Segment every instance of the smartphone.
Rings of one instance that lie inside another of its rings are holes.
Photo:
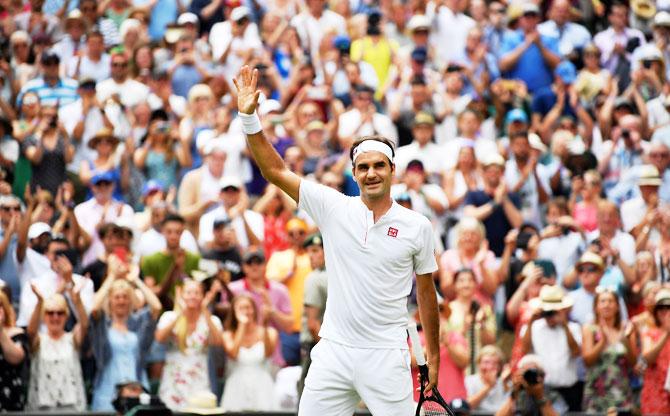
[[[113,254],[120,260],[124,263],[128,263],[128,250],[124,247],[118,247],[113,250]]]

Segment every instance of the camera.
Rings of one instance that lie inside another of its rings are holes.
[[[530,387],[539,383],[540,373],[540,371],[536,368],[531,368],[526,370],[523,374],[523,378]]]
[[[629,140],[631,137],[630,130],[626,129],[622,129],[621,133],[621,137],[624,139]]]
[[[653,61],[651,60],[643,60],[642,62],[642,66],[646,69],[650,69],[652,67]]]
[[[527,250],[532,234],[527,232],[520,232],[517,237],[516,244],[517,249],[526,250]]]
[[[543,318],[548,318],[552,317],[556,315],[557,311],[542,311],[541,316]]]
[[[57,127],[58,123],[58,119],[57,115],[53,115],[49,121],[48,127],[52,129]]]

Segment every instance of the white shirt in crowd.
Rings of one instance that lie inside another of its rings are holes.
[[[347,33],[347,29],[346,20],[339,14],[330,10],[324,10],[318,19],[306,10],[295,16],[291,21],[292,25],[298,33],[302,45],[311,52],[311,56],[319,56],[318,53],[323,36],[327,33],[333,33],[337,35],[343,35]]]
[[[480,403],[478,407],[473,409],[479,412],[494,413],[500,409],[509,395],[509,391],[506,391],[501,378],[498,378],[496,383],[493,387]],[[465,385],[468,397],[475,395],[484,388],[484,383],[479,374],[472,374],[465,377]]]
[[[92,60],[86,55],[79,57],[74,57],[68,61],[66,69],[66,75],[71,78],[80,80],[88,78],[96,79],[96,82],[101,82],[111,77],[111,57],[108,53],[103,53],[98,61],[96,62]]]
[[[164,236],[153,227],[142,233],[136,247],[136,255],[140,258],[162,251],[166,248],[166,241]],[[185,229],[180,238],[180,247],[189,252],[194,253],[199,253],[199,250],[196,239],[190,231],[186,230]]]
[[[299,206],[309,214],[322,232],[329,275],[327,304],[322,326],[319,333],[321,337],[340,344],[357,348],[392,348],[407,349],[407,297],[411,291],[413,273],[420,274],[433,273],[437,268],[434,252],[433,233],[431,224],[427,218],[394,202],[389,210],[375,223],[372,213],[358,197],[348,197],[331,188],[302,179],[299,194]]]
[[[229,218],[227,213],[223,206],[221,205],[213,210],[205,214],[200,218],[199,225],[199,244],[202,247],[213,240],[213,225],[216,220],[223,220]],[[248,225],[259,240],[264,241],[264,220],[262,215],[252,210],[245,210],[243,215]],[[233,219],[231,225],[235,232],[239,246],[244,249],[248,248],[250,244],[245,228],[244,222],[241,216]]]
[[[531,343],[533,352],[540,357],[542,365],[546,373],[545,380],[545,385],[552,387],[569,387],[573,385],[578,381],[577,368],[577,357],[573,357],[570,351],[565,330],[562,326],[550,327],[547,323],[546,319],[538,319],[532,323]],[[568,327],[575,341],[581,346],[581,328],[579,324],[572,322],[568,322]],[[520,332],[520,336],[523,337],[527,329],[527,325],[525,325]]]
[[[104,124],[102,113],[98,107],[93,107],[86,116],[84,122],[84,130],[80,141],[74,141],[75,147],[75,154],[73,160],[68,166],[68,170],[75,173],[79,172],[82,162],[87,161],[94,161],[97,157],[97,152],[88,147],[88,143],[93,136],[99,131]],[[67,133],[71,138],[75,128],[83,116],[83,101],[79,99],[76,101],[59,108],[59,119],[62,123]]]
[[[109,78],[96,85],[96,89],[98,101],[105,106],[105,102],[115,94],[118,94],[122,104],[127,107],[132,107],[144,101],[146,101],[149,95],[149,88],[144,84],[129,78],[122,83],[117,83],[113,78]]]
[[[374,114],[371,121],[360,127],[361,123],[361,114],[359,110],[354,108],[340,115],[338,121],[338,137],[362,136],[378,134],[387,138],[397,145],[398,139],[398,135],[397,130],[391,119],[386,115],[379,113]]]

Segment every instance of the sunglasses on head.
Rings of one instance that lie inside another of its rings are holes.
[[[64,316],[66,315],[66,311],[62,310],[46,310],[45,313],[45,315],[50,316]]]

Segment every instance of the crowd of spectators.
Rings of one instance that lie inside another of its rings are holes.
[[[440,296],[441,393],[460,407],[500,414],[552,414],[570,411],[670,414],[670,7],[667,0],[507,0],[5,0],[0,2],[0,402],[0,410],[112,410],[118,392],[133,386],[153,392],[172,410],[188,409],[194,398],[215,396],[223,411],[294,409],[325,308],[328,272],[317,228],[289,196],[264,180],[247,150],[232,80],[244,64],[257,68],[262,95],[258,109],[264,134],[291,169],[304,178],[357,196],[349,152],[354,138],[379,134],[396,143],[393,199],[432,220],[440,270],[433,276]],[[415,309],[414,295],[408,294],[410,316]]]

